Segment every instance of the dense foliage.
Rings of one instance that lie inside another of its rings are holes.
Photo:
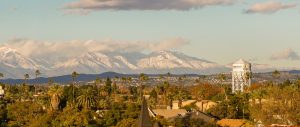
[[[0,114],[1,126],[43,126],[47,127],[58,126],[97,126],[136,127],[141,108],[140,95],[144,94],[149,95],[148,104],[152,109],[159,108],[165,108],[172,105],[175,100],[179,102],[179,107],[187,109],[188,111],[199,110],[193,105],[182,107],[182,101],[190,99],[201,101],[204,100],[213,100],[219,104],[206,112],[208,114],[217,118],[245,119],[253,123],[261,122],[264,124],[291,124],[295,125],[300,124],[300,81],[288,81],[281,83],[268,82],[260,84],[254,84],[243,93],[232,94],[229,85],[223,84],[209,84],[198,79],[192,83],[196,85],[186,85],[185,81],[186,77],[180,77],[176,82],[171,84],[169,80],[169,76],[160,78],[159,84],[151,84],[147,83],[148,77],[143,74],[138,79],[140,86],[136,86],[132,84],[132,78],[125,77],[121,78],[116,77],[112,79],[108,78],[103,81],[97,78],[93,84],[85,85],[80,85],[76,83],[77,72],[72,73],[73,80],[70,84],[62,85],[58,85],[52,82],[47,85],[31,85],[27,83],[28,75],[24,76],[24,84],[17,85],[1,84],[5,90],[5,96],[0,101]],[[188,115],[183,117],[177,117],[172,121],[159,116],[152,119],[155,124],[162,126],[166,126],[187,127],[192,126],[194,127],[217,126],[213,123],[208,123],[198,118],[193,118]]]

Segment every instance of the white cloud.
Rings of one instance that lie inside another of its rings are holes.
[[[273,54],[270,59],[273,60],[300,60],[300,55],[299,57],[298,53],[291,49],[286,49],[282,51],[277,53]]]
[[[274,13],[280,10],[292,8],[297,6],[297,4],[285,4],[280,2],[272,1],[267,1],[269,2],[259,3],[255,4],[250,7],[250,8],[246,10],[246,13],[260,13],[269,14]]]
[[[232,4],[238,0],[77,0],[79,1],[72,2],[65,5],[64,8],[68,10],[69,9],[74,10],[72,9],[87,10],[187,10],[195,8],[200,8],[205,6],[218,5],[227,5]]]
[[[96,40],[87,40],[85,41],[75,40],[64,42],[57,42],[41,41],[25,39],[14,39],[1,45],[4,46],[15,49],[22,54],[27,56],[40,57],[46,57],[50,55],[53,56],[61,56],[68,57],[80,55],[87,52],[101,51],[110,52],[141,52],[154,51],[167,50],[171,50],[178,49],[190,43],[186,40],[181,38],[172,38],[156,42],[134,41],[126,41],[104,40],[100,41]]]

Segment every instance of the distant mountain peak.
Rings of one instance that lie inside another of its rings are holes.
[[[110,71],[120,73],[134,74],[141,73],[158,74],[170,72],[174,74],[199,74],[216,72],[225,68],[213,62],[208,61],[200,59],[195,57],[191,57],[180,52],[174,51],[165,50],[153,52],[149,54],[144,54],[137,52],[102,52],[98,51],[94,52],[88,52],[77,56],[71,57],[61,57],[60,59],[56,59],[55,56],[50,56],[47,58],[36,58],[26,57],[20,53],[16,50],[5,47],[0,47],[0,54],[3,54],[0,60],[1,67],[0,68],[0,72],[8,72],[12,73],[6,78],[21,78],[26,73],[30,73],[34,74],[35,69],[39,69],[43,74],[45,76],[56,76],[69,74],[73,71],[77,71],[78,73],[93,74],[97,74]],[[8,57],[7,53],[10,54]]]

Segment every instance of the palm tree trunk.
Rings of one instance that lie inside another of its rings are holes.
[[[36,90],[37,88],[35,83],[34,86],[34,90],[35,96],[37,94]],[[37,74],[35,78],[36,80],[37,82]]]
[[[75,95],[74,88],[75,82],[75,78],[73,78],[72,89],[72,106],[76,107],[75,106]]]
[[[178,103],[178,107],[181,108],[182,106],[182,99],[179,99]]]
[[[259,98],[259,107],[262,108],[262,98]]]

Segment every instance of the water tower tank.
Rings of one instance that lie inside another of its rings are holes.
[[[239,91],[243,92],[245,87],[249,87],[251,84],[251,79],[252,75],[251,68],[251,64],[248,62],[242,59],[239,60],[233,64],[232,77],[232,92],[235,93],[238,91]]]

